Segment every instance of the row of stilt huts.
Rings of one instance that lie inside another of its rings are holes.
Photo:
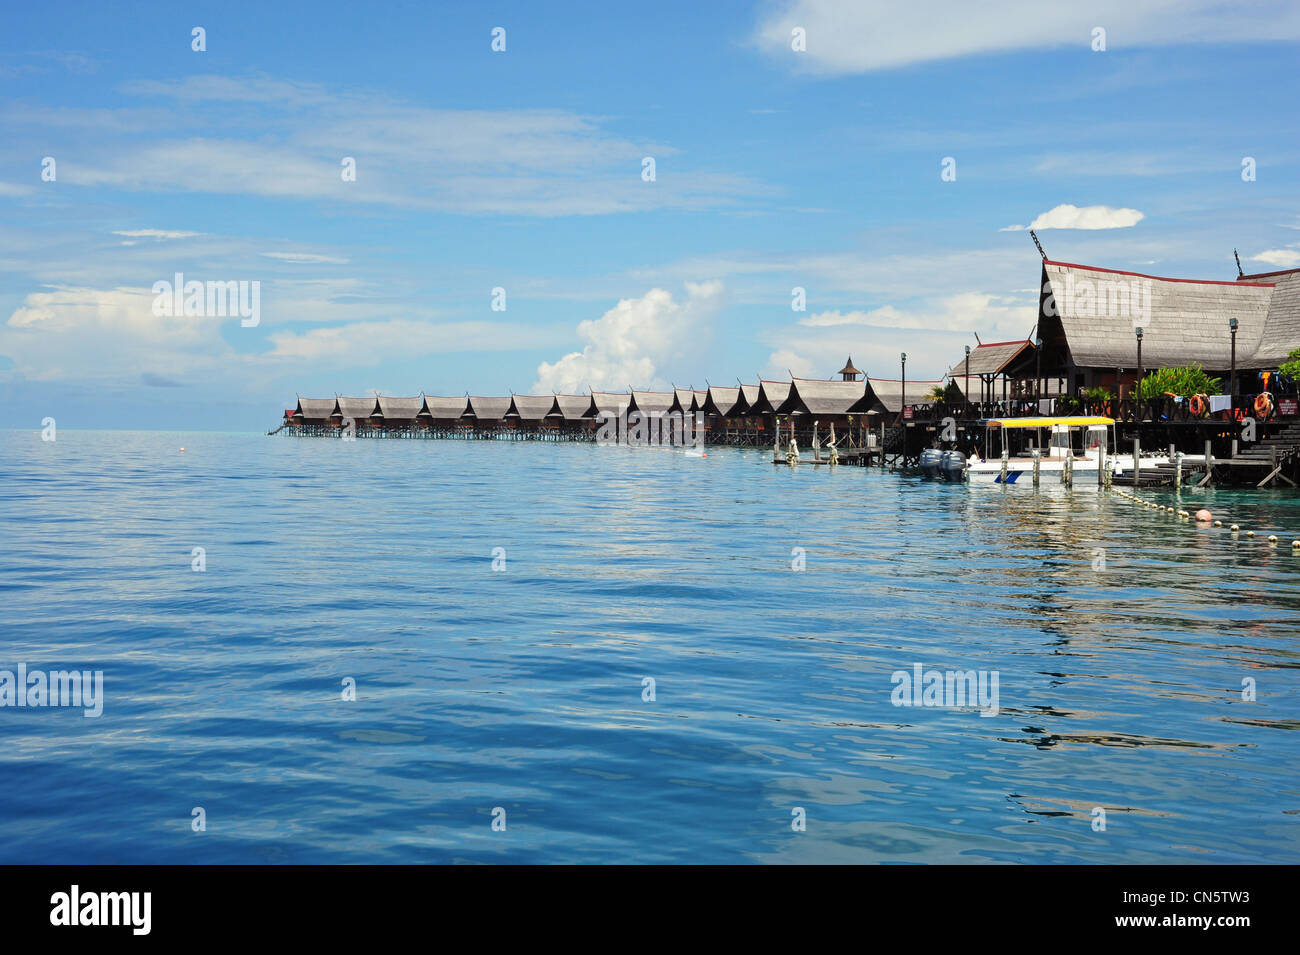
[[[943,382],[860,378],[850,359],[837,380],[794,378],[790,380],[659,392],[635,390],[574,395],[445,396],[300,398],[294,408],[285,410],[283,430],[299,435],[411,438],[514,439],[569,441],[594,441],[603,421],[622,416],[661,420],[662,433],[668,435],[673,419],[688,419],[687,431],[703,422],[706,443],[749,446],[772,445],[778,420],[785,436],[793,424],[796,434],[810,438],[815,428],[823,434],[834,424],[846,447],[874,447],[881,437],[881,422],[895,423],[905,404],[918,404]]]

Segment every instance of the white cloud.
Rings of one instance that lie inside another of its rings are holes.
[[[678,303],[667,290],[655,288],[638,298],[621,300],[600,318],[581,322],[577,329],[579,337],[587,342],[582,351],[569,353],[553,363],[542,362],[539,366],[534,392],[584,393],[589,390],[622,390],[628,388],[665,388],[668,383],[658,374],[663,365],[698,342],[702,329],[720,306],[723,289],[721,281],[686,283],[686,299]]]
[[[724,170],[710,172],[688,164],[670,144],[624,138],[608,130],[606,120],[561,109],[433,109],[404,103],[381,93],[362,91],[334,94],[312,84],[295,84],[263,77],[196,76],[173,82],[139,81],[121,87],[129,94],[174,97],[182,106],[172,111],[124,106],[108,112],[82,109],[45,110],[18,104],[0,106],[0,127],[31,131],[32,148],[75,151],[79,163],[60,171],[60,183],[152,192],[210,193],[387,205],[454,213],[550,216],[597,215],[658,209],[710,209],[730,206],[766,190],[744,176]],[[642,181],[642,159],[648,155],[657,159],[657,181]],[[356,159],[356,180],[341,179],[343,156]],[[227,109],[194,109],[193,103],[228,103]],[[146,130],[164,130],[164,139],[140,136]]]
[[[1035,218],[1028,226],[1017,225],[1005,227],[998,231],[1015,231],[1055,229],[1100,230],[1132,227],[1145,217],[1141,211],[1129,208],[1114,208],[1103,205],[1080,207],[1069,204],[1061,204]]]
[[[201,236],[205,233],[185,231],[175,231],[152,229],[139,229],[137,230],[115,230],[112,234],[125,237],[136,238],[177,239]]]
[[[468,351],[498,351],[540,346],[548,339],[544,330],[487,322],[459,322],[439,323],[394,319],[389,321],[361,322],[335,327],[312,329],[303,333],[279,332],[269,335],[273,348],[265,357],[272,360],[318,363],[336,361],[347,366],[376,365],[400,355],[404,357]]]
[[[321,254],[288,252],[262,252],[262,256],[294,264],[347,264],[349,259]]]
[[[1258,261],[1284,269],[1300,266],[1300,249],[1292,248],[1266,250],[1256,255],[1250,257],[1250,261]]]
[[[964,292],[926,299],[903,308],[890,305],[871,310],[827,311],[813,314],[792,325],[761,336],[774,349],[768,360],[768,372],[785,377],[789,368],[802,377],[830,378],[848,355],[873,377],[898,378],[900,352],[908,353],[908,377],[938,379],[961,353],[963,344],[976,344],[972,332],[978,332],[985,341],[1012,340],[1026,337],[1037,316],[1037,290],[1029,290],[1030,295],[1002,296],[979,292]]]
[[[784,0],[762,17],[754,32],[754,44],[797,69],[831,73],[859,73],[966,56],[1074,46],[1083,52],[1090,49],[1092,28],[1104,24],[1110,48],[1188,43],[1268,42],[1300,38],[1300,8],[1289,0],[1256,0],[1240,4],[1225,4],[1218,0],[1093,0],[1086,5],[1042,3],[1038,0],[1004,0],[994,7],[962,0],[934,0],[924,3],[899,4],[890,0]],[[791,50],[791,32],[797,26],[806,30],[806,53]]]

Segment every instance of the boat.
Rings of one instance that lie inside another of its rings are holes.
[[[1114,419],[1097,416],[1064,416],[993,419],[987,422],[985,458],[967,461],[965,469],[971,484],[1032,484],[1036,459],[1039,485],[1062,485],[1065,472],[1070,471],[1073,485],[1079,487],[1098,487],[1101,467],[1132,467],[1131,456],[1114,455]],[[1026,454],[1023,445],[1031,432],[1041,434],[1045,431],[1048,436],[1048,445]],[[1021,453],[1011,454],[1011,446],[1016,436],[1023,436]],[[1000,437],[998,456],[993,455],[991,446],[995,432]]]

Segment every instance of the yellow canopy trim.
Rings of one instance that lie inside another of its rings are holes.
[[[1072,417],[1030,417],[1006,419],[993,419],[988,422],[988,426],[992,428],[1041,428],[1057,426],[1079,427],[1084,426],[1109,426],[1115,423],[1114,419],[1097,416],[1074,416]]]

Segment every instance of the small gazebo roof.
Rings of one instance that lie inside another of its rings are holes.
[[[859,375],[864,374],[854,366],[850,356],[849,356],[844,367],[837,373],[841,375]]]

